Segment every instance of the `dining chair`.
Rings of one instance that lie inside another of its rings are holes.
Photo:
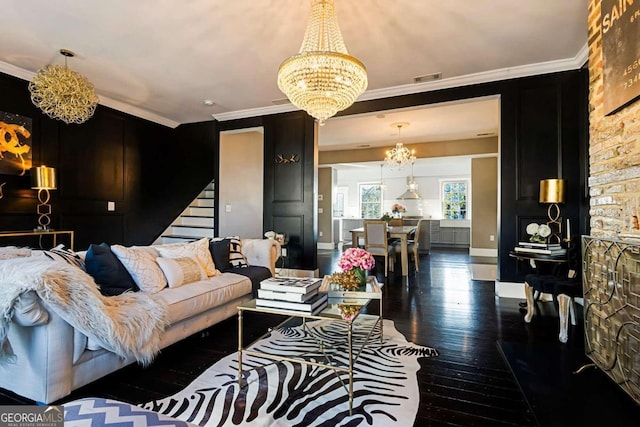
[[[413,239],[409,239],[407,243],[407,248],[408,252],[413,254],[415,269],[417,271],[419,271],[419,251],[421,228],[422,220],[419,220],[414,234]]]
[[[407,253],[412,255],[414,260],[415,270],[419,272],[419,243],[420,239],[421,227],[422,220],[419,220],[412,238],[407,239]],[[401,251],[401,247],[402,246],[398,245],[394,247],[395,252],[398,253]]]
[[[391,227],[400,226],[400,227],[404,225],[404,219],[402,218],[394,218],[390,220],[389,219],[388,225]],[[389,238],[388,240],[388,244],[391,245],[399,245],[400,243],[400,239],[398,238]]]
[[[373,255],[376,256],[383,256],[385,261],[384,276],[387,277],[388,270],[393,271],[393,267],[395,259],[395,252],[394,245],[388,245],[387,228],[387,223],[382,220],[368,220],[364,222],[364,229],[365,249]],[[390,257],[392,261],[390,263]]]

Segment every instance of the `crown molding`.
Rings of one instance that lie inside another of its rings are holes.
[[[437,90],[523,77],[580,69],[586,62],[588,58],[588,46],[586,43],[574,57],[565,59],[494,70],[423,83],[403,85],[366,91],[356,101],[362,101],[406,95]],[[258,116],[298,110],[294,105],[288,104],[283,106],[264,107],[234,111],[215,115],[216,119],[220,121]]]
[[[586,44],[574,57],[565,59],[559,60],[500,69],[460,76],[439,80],[415,84],[410,84],[368,91],[358,98],[359,101],[370,100],[437,90],[458,87],[504,80],[552,73],[573,70],[581,68],[588,58],[588,47]]]
[[[255,108],[212,114],[212,117],[219,121],[225,121],[244,118],[275,114],[300,110],[291,103],[287,103],[287,104]]]
[[[166,126],[171,128],[175,128],[181,124],[181,123],[175,121],[142,108],[104,96],[99,95],[100,100],[100,104],[113,109],[132,115],[136,117],[148,120],[152,122]]]
[[[2,61],[0,61],[0,72],[29,81],[34,77],[36,73],[32,72]]]
[[[176,128],[180,123],[157,114],[130,104],[101,95],[98,92],[99,100],[99,104],[149,121],[167,126],[167,127]],[[36,74],[35,72],[29,71],[5,62],[0,61],[0,72],[28,81],[31,81]]]
[[[572,58],[501,69],[455,77],[429,82],[403,85],[367,91],[359,97],[357,101],[362,101],[399,96],[490,82],[531,76],[571,70],[579,69],[588,61],[588,44],[585,44],[577,54]],[[104,96],[100,96],[100,104],[138,117],[173,128],[177,127],[180,123],[142,108]],[[246,109],[220,113],[212,114],[213,118],[219,121],[225,121],[295,111],[300,110],[292,104],[279,105]],[[29,81],[34,77],[35,73],[15,66],[0,60],[0,72]]]
[[[585,43],[585,44],[574,58],[576,64],[576,68],[581,68],[588,62],[589,52],[589,48],[588,43]]]

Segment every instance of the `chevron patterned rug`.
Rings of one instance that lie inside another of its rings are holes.
[[[343,383],[348,384],[348,375],[344,373],[337,375],[333,370],[289,361],[274,362],[268,359],[249,356],[242,357],[246,364],[245,383],[239,388],[237,376],[238,361],[235,353],[224,358],[211,367],[182,391],[170,397],[140,405],[146,409],[201,426],[376,426],[413,426],[419,403],[419,392],[416,373],[420,368],[417,358],[437,356],[437,352],[432,348],[419,346],[409,342],[395,329],[392,321],[384,320],[384,341],[380,343],[378,330],[361,353],[355,366],[354,383],[353,415],[349,415],[348,394]],[[304,354],[307,358],[323,361],[317,349],[317,342],[299,327],[274,330],[269,337],[255,343],[251,348],[270,354],[289,356]],[[345,326],[341,323],[318,321],[308,322],[325,343],[325,349],[340,365],[346,361]],[[355,342],[364,340],[366,336],[357,329],[354,333]],[[376,317],[364,315],[363,323],[375,322]]]
[[[65,427],[112,427],[134,426],[138,427],[149,426],[158,426],[189,427],[191,424],[151,411],[126,403],[114,400],[99,398],[86,398],[69,402],[63,405],[64,409],[64,423]]]

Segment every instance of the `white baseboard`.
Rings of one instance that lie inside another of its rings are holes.
[[[510,282],[501,282],[496,279],[495,286],[495,293],[497,297],[504,298],[510,298],[525,299],[524,283]]]
[[[477,248],[470,248],[469,253],[470,256],[489,257],[496,257],[497,259],[498,253],[497,249]]]
[[[335,249],[336,246],[335,243],[331,242],[318,242],[317,244],[317,248],[320,249],[324,249],[331,250]]]

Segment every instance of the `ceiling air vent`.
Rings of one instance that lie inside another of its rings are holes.
[[[282,105],[289,104],[291,103],[288,98],[280,98],[282,99],[271,100],[272,104],[277,105]]]
[[[439,80],[443,77],[441,72],[436,72],[438,73],[435,73],[419,76],[413,78],[414,83],[420,83],[432,81]]]

